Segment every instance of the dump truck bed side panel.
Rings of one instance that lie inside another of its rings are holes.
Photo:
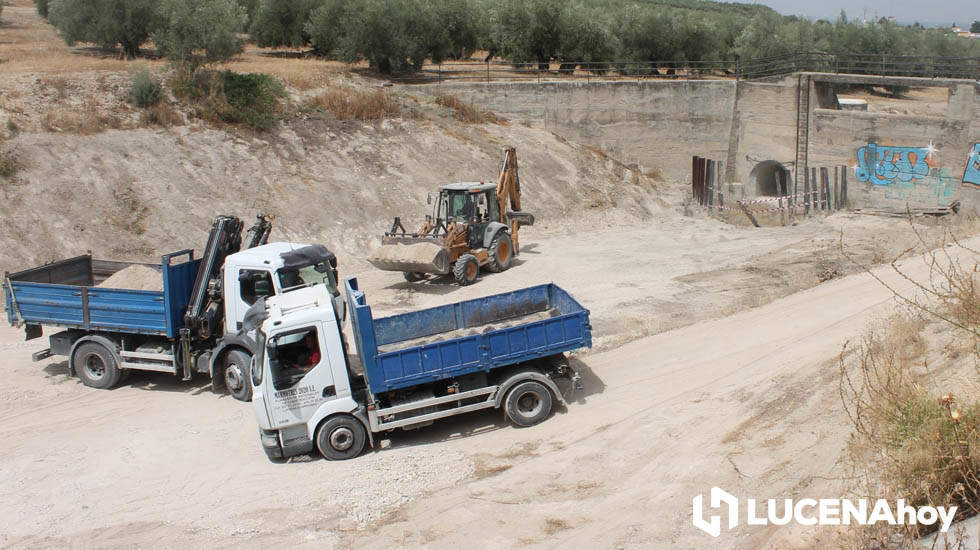
[[[549,284],[374,320],[364,294],[358,291],[356,279],[347,279],[346,284],[357,348],[364,364],[365,377],[372,392],[376,394],[437,380],[514,364],[591,345],[591,329],[588,319],[589,312],[557,285]],[[389,347],[397,342],[467,328],[476,329],[476,334],[442,340],[423,345],[411,346],[378,354],[378,345]],[[550,309],[557,309],[555,317],[482,332],[478,329],[490,323]]]
[[[162,266],[163,291],[150,291],[93,287],[95,282],[103,280],[112,272],[130,264],[122,262],[107,262],[93,261],[90,256],[83,256],[9,275],[4,289],[7,306],[8,321],[12,324],[19,322],[38,325],[49,325],[93,331],[144,333],[175,337],[182,323],[182,316],[199,261],[193,260],[171,266],[165,262]]]

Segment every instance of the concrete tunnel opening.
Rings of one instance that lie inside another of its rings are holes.
[[[769,160],[760,163],[755,166],[750,173],[750,180],[754,182],[756,194],[763,196],[783,196],[789,194],[789,182],[790,176],[789,171],[778,162],[773,160]]]

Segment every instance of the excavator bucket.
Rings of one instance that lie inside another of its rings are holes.
[[[367,260],[373,265],[381,270],[436,274],[442,275],[450,273],[449,257],[441,239],[408,237],[389,237],[382,238],[382,246]]]

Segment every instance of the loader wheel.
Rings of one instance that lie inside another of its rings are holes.
[[[225,356],[224,361],[225,366],[222,374],[225,386],[228,391],[236,400],[243,401],[251,401],[252,393],[252,389],[250,377],[250,369],[251,357],[243,351],[237,349],[229,351]]]
[[[469,285],[476,281],[479,271],[479,265],[475,256],[471,254],[464,254],[459,257],[454,265],[453,272],[455,282],[461,286]]]
[[[362,451],[366,442],[367,434],[363,424],[358,419],[345,414],[331,418],[321,425],[316,436],[316,446],[321,455],[328,460],[343,460],[353,458],[359,455]]]
[[[114,355],[104,346],[95,342],[84,342],[77,347],[73,353],[72,360],[76,375],[87,386],[100,389],[109,389],[116,385],[122,376],[122,371],[117,364]]]
[[[402,273],[406,281],[411,282],[418,282],[424,280],[426,277],[425,273],[417,272],[407,272],[407,271]]]
[[[489,249],[490,261],[488,268],[494,272],[501,272],[507,270],[511,265],[513,258],[513,244],[512,239],[509,234],[502,230],[496,234],[491,242]]]
[[[537,381],[529,380],[518,384],[508,393],[504,404],[506,416],[516,425],[522,427],[532,426],[542,421],[550,414],[552,407],[552,395],[546,386]]]

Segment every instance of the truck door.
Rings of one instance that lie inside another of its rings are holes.
[[[241,327],[241,322],[246,311],[261,297],[268,297],[276,294],[271,271],[262,269],[238,268],[225,276],[225,294],[226,306],[225,333],[235,334]]]
[[[273,428],[305,422],[314,414],[322,403],[337,397],[337,390],[328,357],[326,341],[322,330],[323,325],[314,324],[301,328],[293,329],[273,335],[267,342],[267,371],[264,382],[264,390],[270,421]]]

